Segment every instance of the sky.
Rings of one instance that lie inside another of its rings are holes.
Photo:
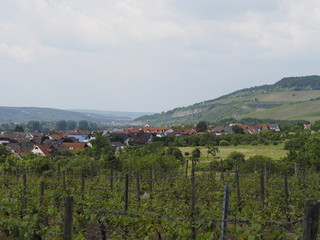
[[[314,0],[143,0],[0,0],[0,82],[1,106],[45,107],[63,109],[86,109],[143,112],[161,112],[216,98],[240,89],[267,84],[272,84],[285,77],[295,76],[320,75],[320,0]]]

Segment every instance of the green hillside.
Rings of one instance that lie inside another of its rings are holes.
[[[93,122],[127,122],[133,120],[131,116],[140,113],[110,112],[99,111],[89,110],[76,110],[72,111],[55,109],[49,108],[27,107],[6,107],[0,106],[0,123],[13,122],[18,122],[22,123],[34,120],[39,121],[43,121],[52,122],[62,120],[71,120],[78,121],[85,120]]]
[[[141,117],[135,120],[149,123],[154,125],[169,124],[173,124],[196,123],[202,120],[213,122],[228,118],[240,119],[249,117],[253,118],[266,119],[293,120],[298,120],[302,119],[312,121],[320,119],[320,76],[308,76],[304,77],[297,77],[285,78],[272,85],[266,85],[244,89],[222,96],[216,99],[211,100],[185,107],[178,108],[162,113]]]

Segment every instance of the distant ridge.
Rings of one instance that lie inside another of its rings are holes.
[[[293,77],[284,78],[274,84],[258,86],[239,90],[212,100],[208,100],[203,102],[194,104],[186,107],[180,107],[169,111],[148,116],[143,116],[135,120],[155,125],[160,125],[167,124],[171,125],[196,123],[202,120],[212,122],[218,121],[229,118],[235,118],[235,119],[250,118],[288,120],[298,120],[302,119],[312,121],[320,119],[320,76],[316,75],[311,76]]]
[[[30,121],[38,121],[53,122],[63,120],[70,120],[79,121],[84,120],[101,123],[106,122],[116,122],[120,123],[132,121],[134,118],[146,114],[144,113],[127,112],[107,111],[85,110],[74,110],[74,111],[49,108],[31,107],[14,107],[0,106],[0,123],[13,122],[23,123]]]

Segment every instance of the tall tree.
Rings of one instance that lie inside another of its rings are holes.
[[[56,130],[61,131],[65,131],[67,128],[67,122],[65,120],[61,120],[57,122],[56,122],[55,126]]]
[[[24,128],[22,126],[18,125],[17,124],[14,130],[14,132],[24,132]]]
[[[77,125],[77,122],[76,121],[68,120],[67,123],[67,130],[72,130],[76,129]]]
[[[206,131],[208,127],[206,122],[204,121],[200,121],[196,126],[196,130],[199,132],[205,132]]]
[[[89,125],[88,121],[84,120],[79,121],[79,125],[78,123],[80,129],[85,130],[89,130],[90,128],[89,129]]]
[[[42,127],[39,121],[29,121],[27,125],[30,131],[38,131],[42,130]]]

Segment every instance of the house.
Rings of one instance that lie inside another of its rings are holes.
[[[62,145],[66,146],[68,149],[69,150],[72,152],[80,150],[84,150],[87,146],[86,143],[80,142],[77,143],[73,142],[63,142]]]
[[[268,124],[267,127],[268,125],[268,129],[276,132],[280,132],[281,131],[279,125],[277,124]]]
[[[232,128],[228,126],[217,126],[213,128],[210,132],[217,135],[230,134],[234,134],[234,132]]]
[[[122,150],[124,149],[125,145],[120,142],[111,142],[112,147],[117,151]]]
[[[10,143],[10,139],[9,138],[1,137],[0,138],[0,145],[8,145]]]
[[[38,144],[40,145],[35,145],[34,148],[30,151],[34,154],[40,156],[52,157],[53,155],[51,154],[52,150],[53,149],[47,148],[47,146],[43,144]]]

